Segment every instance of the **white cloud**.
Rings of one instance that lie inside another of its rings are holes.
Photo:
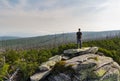
[[[120,11],[120,7],[119,5],[120,1],[118,0],[115,1],[111,0],[93,0],[93,2],[89,0],[72,0],[68,1],[62,0],[24,0],[19,0],[18,3],[14,3],[17,5],[13,6],[10,2],[12,0],[1,0],[0,3],[3,6],[0,6],[0,28],[1,28],[0,32],[18,32],[29,33],[33,33],[37,35],[41,34],[41,32],[45,34],[51,33],[70,32],[76,31],[79,26],[80,26],[82,30],[86,31],[89,30],[94,30],[92,31],[98,30],[103,30],[116,29],[114,28],[119,29],[118,26],[119,28],[120,15],[119,17]]]

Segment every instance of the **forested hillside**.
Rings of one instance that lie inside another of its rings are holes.
[[[51,47],[53,48],[58,46],[62,44],[72,43],[70,42],[75,43],[76,41],[76,34],[75,32],[73,33],[64,33],[51,35],[41,36],[34,37],[24,38],[15,39],[13,40],[14,39],[8,40],[4,40],[4,39],[2,40],[1,38],[0,45],[0,50],[7,49],[24,49],[39,48],[45,48],[49,47],[47,48]],[[110,38],[117,36],[120,36],[120,32],[119,30],[117,31],[111,31],[95,32],[83,32],[82,40],[85,41],[94,40],[98,40]]]
[[[55,48],[39,49],[31,49],[20,51],[10,50],[6,50],[6,52],[2,52],[0,55],[0,81],[3,81],[7,79],[11,79],[11,78],[15,73],[15,72],[19,73],[16,75],[17,81],[27,81],[29,79],[30,75],[31,75],[38,71],[38,66],[43,62],[49,60],[47,59],[57,54],[62,54],[63,52],[63,50],[72,48],[76,48],[76,44],[74,43],[70,43],[68,44],[63,44]],[[115,38],[99,40],[95,40],[91,41],[83,42],[83,47],[86,47],[95,46],[99,47],[99,52],[101,52],[105,54],[106,56],[110,56],[111,57],[117,62],[120,64],[120,39],[119,37],[115,37]]]

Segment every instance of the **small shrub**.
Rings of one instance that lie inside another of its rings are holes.
[[[0,80],[4,78],[6,75],[7,77],[8,68],[9,70],[9,65],[8,64],[4,64],[3,67],[0,68]]]

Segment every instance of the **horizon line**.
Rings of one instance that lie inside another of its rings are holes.
[[[73,32],[66,32],[56,33],[52,33],[40,35],[35,34],[37,35],[34,34],[33,36],[32,33],[30,37],[30,35],[26,36],[14,35],[0,35],[0,37],[17,37],[22,38],[31,37],[44,36],[51,35],[62,34],[71,33],[75,33],[75,31]],[[84,32],[102,32],[115,31],[120,31],[120,30],[109,30],[97,31],[93,31],[95,30],[91,31],[87,30],[89,31],[81,31]],[[76,30],[76,32],[77,32],[77,31]],[[30,34],[30,33],[29,32],[29,34]]]

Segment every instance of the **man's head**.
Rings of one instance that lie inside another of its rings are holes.
[[[82,30],[80,29],[79,27],[78,31]]]

